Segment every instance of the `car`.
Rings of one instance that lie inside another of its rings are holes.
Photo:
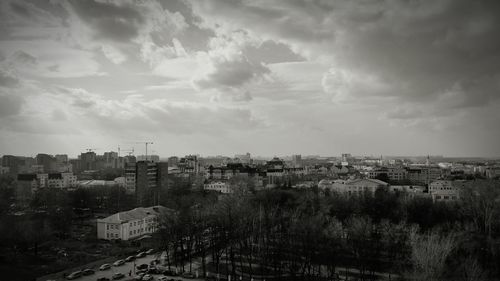
[[[114,262],[113,265],[114,266],[120,266],[126,263],[125,262],[124,260],[118,260]]]
[[[155,251],[155,250],[151,248],[152,249],[147,250],[145,253],[148,255],[150,255],[154,253]]]
[[[147,274],[148,270],[147,269],[144,269],[136,271],[137,276],[138,275],[142,275],[140,276]]]
[[[147,281],[154,280],[153,276],[149,274],[147,274],[143,276],[142,279],[143,281]]]
[[[159,281],[168,281],[168,278],[166,276],[162,276],[157,279]]]
[[[167,269],[163,271],[163,275],[170,276],[176,276],[177,274],[176,275],[175,271]]]
[[[149,274],[159,274],[160,272],[157,268],[153,267],[149,268],[147,270],[148,275]]]
[[[135,266],[137,267],[137,269],[141,270],[146,269],[147,270],[149,266],[147,265],[149,264],[143,264]]]
[[[103,271],[104,270],[110,269],[111,267],[111,265],[106,263],[106,264],[101,265],[99,268],[99,270]]]
[[[78,278],[82,276],[83,276],[83,272],[81,271],[77,271],[73,272],[67,276],[66,275],[66,279],[71,280],[77,279]]]
[[[193,273],[188,272],[184,272],[181,276],[184,278],[188,279],[192,279],[196,277],[195,276]]]
[[[123,273],[116,273],[112,275],[112,279],[115,280],[123,279],[125,276]]]
[[[136,259],[136,256],[128,256],[125,260],[126,262],[130,262]]]
[[[137,254],[136,257],[137,258],[141,258],[146,256],[146,253],[145,252],[141,252]]]
[[[88,275],[86,276],[90,275],[95,274],[95,271],[92,269],[87,269],[89,268],[83,270],[83,275]]]
[[[101,277],[96,280],[98,281],[110,281],[110,279],[106,277]]]

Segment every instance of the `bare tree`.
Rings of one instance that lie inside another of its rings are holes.
[[[446,260],[456,245],[456,241],[453,235],[441,235],[435,231],[422,234],[418,234],[416,230],[414,230],[410,233],[411,249],[412,249],[411,258],[413,264],[414,276],[417,280],[425,280],[429,281],[440,280],[444,270]]]

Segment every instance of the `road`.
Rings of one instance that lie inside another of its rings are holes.
[[[139,258],[132,262],[127,262],[123,265],[119,266],[112,266],[110,269],[102,271],[99,270],[99,265],[92,267],[87,267],[83,266],[80,268],[82,270],[88,268],[95,270],[95,274],[87,276],[83,276],[74,280],[79,281],[95,281],[99,278],[104,277],[111,279],[113,274],[118,273],[123,273],[126,277],[120,280],[127,280],[134,276],[134,265],[149,264],[153,260],[157,258],[157,254],[151,254],[153,255],[148,255],[142,258]],[[54,275],[59,277],[54,279],[53,275],[49,277],[38,279],[39,281],[54,280],[60,281],[67,280],[63,276],[63,272]],[[202,279],[185,279],[181,277],[173,277],[174,279],[183,280],[189,280],[193,281],[196,280],[204,280]],[[162,275],[153,275],[155,280],[157,280],[159,276],[164,276]],[[131,277],[129,277],[129,272],[131,272]],[[195,268],[195,262],[194,264],[193,268]],[[195,272],[196,268],[192,271]]]

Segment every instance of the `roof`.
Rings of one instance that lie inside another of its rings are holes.
[[[384,186],[386,186],[389,184],[385,182],[377,179],[356,179],[351,181],[350,181],[346,184],[355,184],[364,181],[368,181],[372,183]]]
[[[98,222],[115,223],[124,223],[135,220],[143,219],[151,215],[159,215],[163,213],[167,213],[173,211],[165,207],[158,205],[159,206],[145,207],[140,207],[127,211],[117,213],[103,219],[98,220]]]
[[[49,173],[48,176],[49,179],[62,179],[62,174],[60,173]]]
[[[32,181],[37,179],[37,178],[36,174],[18,174],[17,179],[19,181]]]

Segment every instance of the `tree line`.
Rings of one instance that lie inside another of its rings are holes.
[[[373,280],[381,278],[396,280],[494,280],[499,278],[500,252],[500,230],[499,213],[500,187],[498,181],[473,181],[461,191],[461,199],[456,202],[439,203],[425,197],[410,198],[408,194],[379,189],[374,194],[366,193],[361,196],[349,197],[334,193],[322,196],[314,189],[300,191],[289,189],[266,190],[253,193],[236,193],[222,197],[218,200],[190,202],[177,206],[175,213],[161,218],[158,245],[167,252],[167,265],[191,272],[194,260],[201,262],[201,274],[217,274],[224,276],[251,278],[264,278],[268,280],[334,280],[348,276],[362,280]]]

